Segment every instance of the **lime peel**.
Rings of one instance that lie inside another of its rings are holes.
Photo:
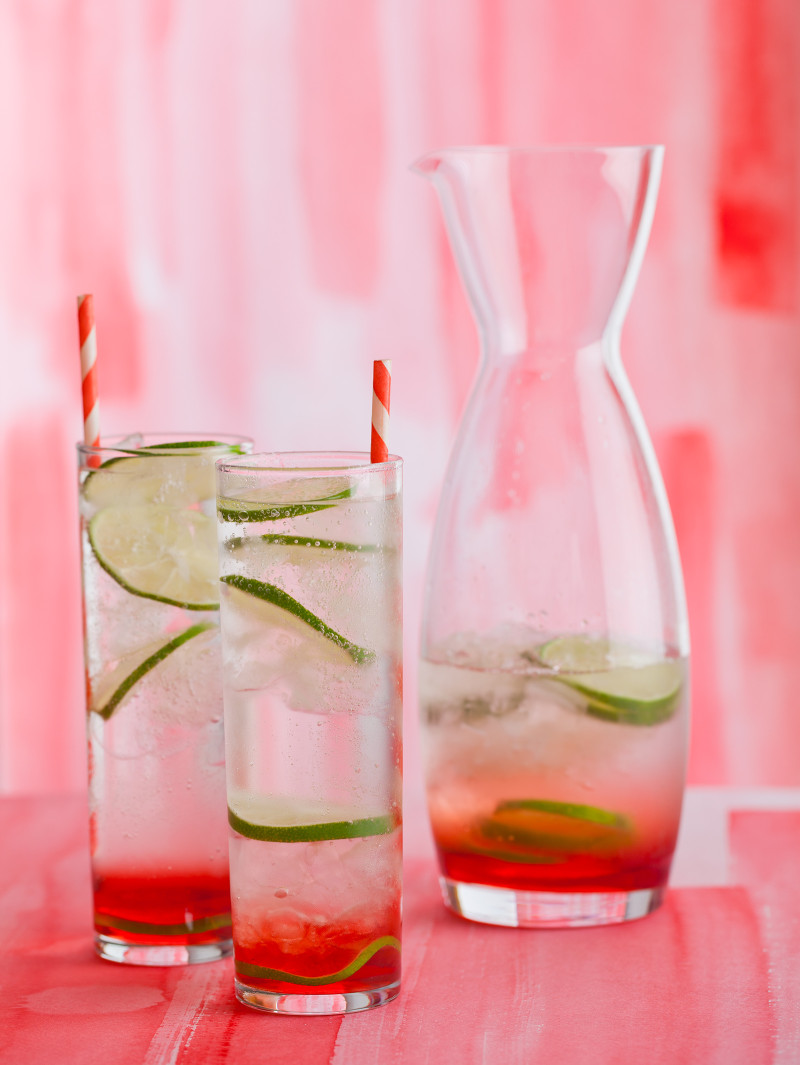
[[[630,827],[628,819],[621,814],[598,807],[588,805],[544,799],[515,799],[502,801],[496,805],[495,814],[513,811],[532,811],[551,814],[626,830]]]
[[[92,710],[106,720],[110,718],[117,707],[136,682],[138,681],[180,646],[199,634],[215,627],[212,623],[199,623],[187,629],[166,643],[153,654],[146,659],[123,680],[102,708]]]
[[[271,546],[297,547],[311,551],[315,550],[336,551],[370,554],[377,552],[391,550],[375,544],[361,544],[320,538],[312,536],[308,537],[284,533],[265,533],[252,536],[238,536],[232,537],[225,542],[226,549],[231,552],[236,552],[258,542],[263,542]]]
[[[550,854],[564,855],[579,849],[602,849],[610,845],[615,846],[631,833],[630,819],[620,814],[598,807],[575,803],[544,799],[513,799],[498,802],[492,817],[480,821],[476,828],[481,838]],[[547,860],[533,855],[529,855],[532,861]],[[507,854],[506,860],[514,860],[518,855]],[[520,855],[517,860],[526,861],[528,856]]]
[[[285,591],[273,584],[235,574],[221,577],[221,582],[288,612],[293,616],[306,624],[346,652],[355,663],[362,664],[375,660],[375,652],[355,644],[329,626]]]
[[[218,499],[218,514],[221,520],[239,523],[275,521],[306,515],[333,507],[340,501],[352,496],[354,487],[343,478],[325,478],[315,482],[308,482],[303,479],[289,481],[270,487],[267,497],[247,499],[224,497]]]
[[[401,947],[400,941],[394,936],[387,935],[374,940],[363,949],[347,966],[332,974],[315,977],[302,976],[271,968],[256,965],[235,959],[235,971],[241,975],[279,982],[285,982],[308,986],[319,986],[344,980],[353,975],[367,963],[378,951],[388,948],[400,951]]]
[[[183,449],[209,449],[225,447],[230,453],[237,454],[244,454],[243,450],[240,444],[227,444],[223,442],[211,440],[205,440],[203,441],[188,441],[166,442],[161,444],[155,445],[144,446],[131,452],[132,454],[159,452],[164,450]]]
[[[553,854],[525,853],[516,853],[508,851],[500,851],[470,846],[468,849],[470,853],[479,855],[493,860],[518,864],[545,864],[550,865],[563,863],[564,858]]]
[[[316,537],[306,537],[287,534],[268,534],[260,534],[260,539],[266,543],[284,546],[298,546],[330,550],[340,550],[350,552],[374,552],[380,550],[379,546],[372,544],[359,544],[341,541],[324,539]]]
[[[335,503],[306,503],[279,505],[267,507],[246,507],[231,499],[220,499],[218,506],[218,516],[225,521],[240,523],[257,523],[267,521],[276,521],[300,516],[331,508]],[[343,498],[350,493],[344,492],[332,499]]]
[[[162,499],[182,505],[214,498],[214,454],[205,455],[207,451],[225,454],[242,455],[246,453],[241,445],[205,440],[201,441],[182,441],[132,448],[110,447],[114,454],[95,469],[87,471],[81,482],[82,494],[89,505],[102,507],[124,501],[129,504],[134,498],[141,502],[151,502],[161,493],[166,491],[171,497]],[[174,484],[166,485],[164,473],[173,473],[178,466],[183,474]],[[110,477],[111,467],[118,467]]]
[[[145,935],[182,936],[231,927],[231,913],[226,913],[198,919],[190,923],[167,924],[159,924],[135,921],[121,918],[106,913],[94,913],[94,923],[97,928],[114,929]]]
[[[240,835],[260,841],[275,842],[314,842],[339,839],[352,839],[391,833],[397,826],[396,818],[392,814],[311,824],[281,825],[259,825],[241,818],[229,806],[228,811],[229,825]]]
[[[655,659],[633,649],[603,639],[581,636],[556,637],[537,648],[535,654],[538,661],[552,670],[552,680],[565,685],[585,697],[587,714],[610,722],[643,726],[658,724],[671,718],[679,706],[683,685],[681,665],[674,659]]]
[[[529,829],[518,824],[491,818],[480,822],[479,831],[482,838],[496,841],[503,844],[529,848],[548,854],[561,854],[575,851],[576,847],[583,849],[600,846],[618,838],[618,834],[609,829],[600,829],[601,834],[589,838],[573,835],[562,835]]]

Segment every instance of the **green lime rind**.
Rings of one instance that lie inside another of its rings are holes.
[[[598,807],[545,799],[513,799],[498,803],[493,816],[477,822],[476,831],[481,839],[495,841],[506,846],[526,848],[533,861],[539,861],[538,854],[566,855],[578,849],[602,850],[606,848],[615,848],[630,836],[630,822],[625,816]],[[514,860],[527,861],[527,856],[512,852]]]
[[[227,444],[223,442],[212,440],[206,440],[204,441],[188,441],[168,442],[156,445],[145,446],[138,449],[132,453],[137,454],[143,452],[147,453],[158,452],[165,450],[186,449],[199,449],[226,448],[229,453],[236,454],[245,454],[240,444]]]
[[[100,469],[117,461],[122,457],[157,454],[163,451],[210,449],[226,448],[226,453],[238,455],[247,454],[240,444],[226,444],[225,442],[210,440],[203,441],[186,441],[168,442],[134,448],[114,447],[108,448],[121,454],[108,460],[101,465]]]
[[[81,491],[88,499],[92,495],[94,488],[98,481],[102,484],[106,479],[104,474],[108,468],[122,462],[130,462],[130,456],[137,453],[132,451],[125,453],[116,455],[106,460],[96,467],[88,471],[81,482]]]
[[[112,457],[106,460],[99,466],[95,469],[90,470],[85,478],[84,485],[88,483],[93,478],[97,477],[99,472],[107,468],[120,462],[129,461],[129,456],[137,454],[135,451],[127,451],[124,449],[114,449],[123,452]]]
[[[388,935],[374,940],[366,947],[346,966],[337,972],[317,977],[307,977],[275,969],[235,960],[235,971],[240,974],[265,980],[309,986],[322,986],[344,980],[355,974],[380,950],[389,948],[400,951],[401,947],[400,941],[394,936]]]
[[[307,537],[284,534],[268,534],[262,534],[257,538],[268,544],[287,546],[296,546],[328,550],[339,550],[349,552],[371,552],[380,551],[380,546],[373,544],[359,544],[315,537]]]
[[[481,836],[508,845],[524,847],[551,854],[556,854],[573,852],[578,845],[582,848],[597,846],[601,847],[607,843],[619,840],[620,833],[605,828],[597,838],[588,839],[533,830],[491,818],[483,821],[478,826]]]
[[[121,461],[128,461],[130,457],[149,456],[157,455],[163,451],[167,451],[191,449],[201,449],[226,448],[228,453],[238,455],[247,454],[239,444],[226,444],[221,441],[203,441],[169,442],[148,447],[133,448],[113,447],[108,449],[113,450],[118,453],[101,463],[99,467],[88,472],[84,482],[84,486],[101,471]]]
[[[248,489],[249,498],[235,498],[219,494],[217,501],[218,514],[221,520],[239,523],[277,521],[310,514],[336,506],[339,501],[352,497],[355,485],[344,476],[328,476],[320,478],[309,478],[302,476],[289,477],[278,484],[271,484],[264,487]]]
[[[238,523],[257,523],[267,521],[277,521],[305,515],[328,509],[336,505],[334,501],[348,497],[351,493],[349,489],[328,498],[333,501],[327,502],[282,504],[263,507],[242,504],[236,505],[234,500],[224,499],[218,503],[218,515],[221,520]]]
[[[310,550],[319,550],[338,551],[358,553],[374,553],[385,549],[375,544],[359,544],[316,537],[305,537],[286,534],[271,534],[267,533],[254,536],[233,537],[225,542],[225,546],[230,552],[235,552],[245,547],[261,542],[271,545],[306,548]]]
[[[115,455],[101,463],[97,468],[87,471],[81,483],[81,490],[88,500],[93,498],[98,480],[102,485],[106,478],[104,476],[110,467],[120,462],[129,462],[133,459],[149,459],[168,458],[174,454],[181,458],[187,458],[186,451],[191,453],[199,449],[204,450],[224,447],[227,455],[247,455],[241,444],[227,444],[214,440],[190,440],[163,444],[154,444],[150,447],[113,447]],[[211,464],[210,469],[211,480],[210,491],[212,499],[214,494],[213,483],[214,468]]]
[[[392,833],[397,826],[397,819],[391,814],[371,817],[310,824],[286,825],[261,825],[250,822],[240,817],[229,806],[228,811],[228,823],[238,834],[255,840],[273,842],[313,842],[329,840],[361,838]]]
[[[271,604],[284,610],[306,624],[344,650],[354,662],[361,664],[373,661],[375,657],[375,652],[355,644],[329,626],[290,595],[275,585],[239,575],[227,575],[220,578],[221,582]]]
[[[495,809],[495,815],[515,811],[528,811],[558,815],[571,819],[594,823],[621,830],[630,830],[630,822],[625,816],[602,808],[588,805],[544,799],[514,799],[499,802]]]
[[[242,507],[234,507],[223,503],[218,506],[218,515],[221,520],[236,523],[258,523],[266,521],[276,521],[301,516],[330,508],[336,504],[295,504],[258,509],[246,509]]]
[[[680,705],[684,683],[681,665],[673,659],[647,659],[635,648],[601,638],[578,635],[555,638],[535,649],[536,660],[555,671],[551,679],[577,692],[586,699],[586,713],[608,722],[640,726],[652,726],[663,722],[672,717]]]
[[[557,855],[544,853],[519,853],[471,846],[468,848],[470,853],[495,860],[519,864],[561,864],[565,859]]]
[[[680,700],[680,691],[673,697],[660,702],[644,703],[632,701],[626,706],[604,702],[596,698],[596,693],[575,682],[569,686],[587,696],[586,714],[609,722],[637,726],[650,726],[662,723],[670,719],[676,711]]]
[[[94,926],[99,930],[117,930],[146,935],[172,936],[189,935],[219,929],[226,929],[231,927],[231,914],[227,913],[199,919],[191,923],[163,924],[158,924],[128,920],[104,913],[94,913]]]
[[[201,633],[215,627],[213,623],[199,623],[187,629],[166,643],[153,654],[146,659],[123,680],[102,708],[92,710],[107,721],[133,686],[144,676],[180,646]]]

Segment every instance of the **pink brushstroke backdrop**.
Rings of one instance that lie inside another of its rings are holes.
[[[420,787],[415,722],[415,658],[426,550],[443,470],[477,357],[477,340],[431,190],[407,171],[414,157],[447,143],[664,142],[667,157],[655,228],[623,338],[623,355],[662,463],[684,558],[693,635],[695,720],[690,777],[697,782],[800,784],[800,197],[800,9],[795,0],[614,0],[565,4],[555,0],[246,0],[237,2],[55,0],[0,5],[0,352],[0,791],[79,789],[84,783],[82,680],[73,443],[82,431],[74,296],[89,290],[96,296],[103,429],[245,431],[267,449],[368,448],[372,358],[394,359],[392,447],[406,458],[407,759],[409,787]]]

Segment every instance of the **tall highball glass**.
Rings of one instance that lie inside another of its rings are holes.
[[[368,455],[335,453],[259,454],[217,463],[227,781],[236,995],[242,1002],[267,1011],[289,1013],[339,1013],[371,1008],[397,996],[400,979],[401,868],[402,558],[401,459],[372,464]]]
[[[96,950],[107,960],[144,965],[174,965],[214,960],[232,951],[225,807],[214,462],[221,455],[241,454],[251,446],[245,438],[136,434],[102,441],[100,447],[78,446],[88,736],[90,817]]]

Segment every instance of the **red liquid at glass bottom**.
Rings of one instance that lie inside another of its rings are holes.
[[[660,906],[666,886],[674,844],[672,836],[649,848],[625,848],[599,855],[596,847],[550,852],[506,844],[494,853],[484,844],[477,854],[474,841],[454,841],[451,835],[446,844],[437,847],[442,874],[441,883],[445,904],[460,916],[479,922],[520,927],[570,927],[617,923],[644,916]]]
[[[96,876],[94,886],[95,927],[98,953],[110,960],[147,964],[184,964],[222,957],[231,952],[231,921],[228,877],[185,873],[165,874],[119,873]],[[148,960],[147,949],[153,950]]]
[[[514,861],[506,857],[477,854],[467,848],[457,850],[437,847],[442,874],[450,880],[524,891],[569,891],[573,892],[630,891],[663,887],[667,882],[672,854],[672,847],[665,851],[599,858],[595,853],[574,852],[560,855],[553,861],[541,861],[541,853],[519,854]]]
[[[277,1012],[300,1013],[330,1013],[364,1009],[391,1000],[398,993],[400,981],[400,920],[398,912],[379,925],[365,928],[363,924],[328,926],[323,929],[310,926],[305,937],[282,941],[274,936],[250,937],[246,943],[235,942],[236,989],[238,997],[247,1004]]]
[[[338,942],[332,943],[324,953],[289,956],[279,950],[276,944],[267,942],[256,944],[248,950],[236,949],[235,968],[237,973],[249,986],[278,994],[296,994],[327,995],[376,990],[393,984],[400,980],[400,963],[399,940],[398,936],[387,936],[368,942],[363,939],[353,939],[348,929],[343,928]],[[330,979],[331,975],[345,972],[361,955],[375,947],[375,951],[351,975]],[[258,975],[259,970],[273,969],[275,976]],[[292,980],[279,978],[281,973],[293,976]],[[292,970],[291,974],[286,973],[290,965]]]

